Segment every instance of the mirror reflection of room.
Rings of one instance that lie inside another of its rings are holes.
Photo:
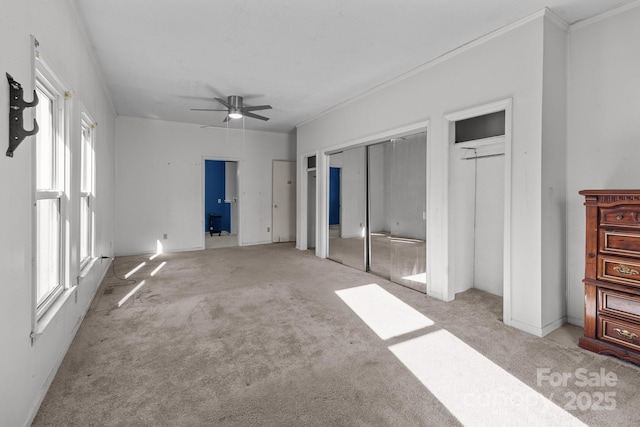
[[[369,146],[368,158],[369,184],[369,203],[370,271],[400,284],[426,293],[426,132],[392,139],[382,143]]]
[[[347,149],[329,156],[328,211],[328,258],[363,271],[368,271],[419,291],[426,292],[426,132],[421,132],[370,145]]]
[[[356,147],[329,156],[329,248],[328,257],[333,260],[366,272],[365,244],[366,238],[366,147]]]

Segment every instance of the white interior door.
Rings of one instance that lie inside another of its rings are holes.
[[[296,225],[296,163],[288,161],[273,161],[273,189],[272,220],[272,242],[284,242],[295,241]]]
[[[238,163],[235,161],[227,161],[225,164],[225,203],[230,204],[230,214],[231,234],[233,235],[237,234],[238,214],[237,201],[238,203]]]

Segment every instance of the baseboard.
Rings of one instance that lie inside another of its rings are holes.
[[[238,245],[240,246],[250,246],[268,244],[272,244],[275,242],[269,241],[259,241],[255,242],[245,242],[241,244]],[[285,243],[284,241],[283,243]]]
[[[444,298],[442,293],[440,292],[435,292],[428,290],[427,291],[427,296],[432,297],[443,301],[447,301]]]
[[[539,337],[543,336],[542,332],[543,332],[542,328],[536,327],[532,325],[512,319],[511,318],[510,325],[510,326],[523,331]]]
[[[542,328],[542,336],[545,336],[555,330],[567,323],[567,318],[568,317],[564,316],[563,317],[552,322],[548,324]]]
[[[30,410],[29,415],[23,427],[28,427],[32,425],[39,410],[41,405],[45,398],[58,370],[70,348],[81,325],[93,302],[97,295],[100,285],[103,281],[109,269],[112,259],[111,259],[102,273],[93,291],[94,293],[91,299],[81,314],[76,324],[69,335],[68,341],[61,352],[56,359],[53,366],[42,387],[40,392]]]
[[[543,337],[568,322],[566,316],[563,317],[552,322],[548,324],[543,327],[538,327],[522,322],[512,319],[509,325],[515,328],[519,329],[523,331],[539,337]]]
[[[569,316],[567,320],[567,323],[577,326],[582,327],[584,327],[584,322],[583,318],[578,318],[571,316]]]

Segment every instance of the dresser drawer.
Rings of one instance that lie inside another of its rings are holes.
[[[602,340],[624,346],[633,350],[640,351],[640,326],[620,320],[614,319],[604,316],[599,316],[598,338]]]
[[[598,288],[598,309],[600,313],[617,315],[627,317],[633,321],[640,322],[640,296],[626,293],[604,288]]]
[[[604,256],[599,256],[599,261],[597,270],[597,276],[599,280],[607,281],[629,285],[640,286],[640,260],[627,259]]]
[[[599,250],[601,253],[639,258],[640,258],[640,231],[630,230],[608,229],[600,229]]]
[[[602,208],[600,210],[600,224],[604,226],[617,226],[640,227],[640,207],[632,206],[622,206],[624,207]]]

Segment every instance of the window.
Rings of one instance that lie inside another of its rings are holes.
[[[65,178],[66,174],[65,151],[66,134],[65,129],[65,91],[47,67],[37,61],[36,70],[36,92],[40,102],[36,108],[36,116],[40,129],[35,139],[35,266],[35,307],[36,319],[40,318],[64,291],[64,265],[66,244],[65,237]]]
[[[82,269],[91,261],[93,254],[93,213],[94,157],[94,134],[95,124],[86,113],[82,115],[81,135],[80,197],[80,269]]]

